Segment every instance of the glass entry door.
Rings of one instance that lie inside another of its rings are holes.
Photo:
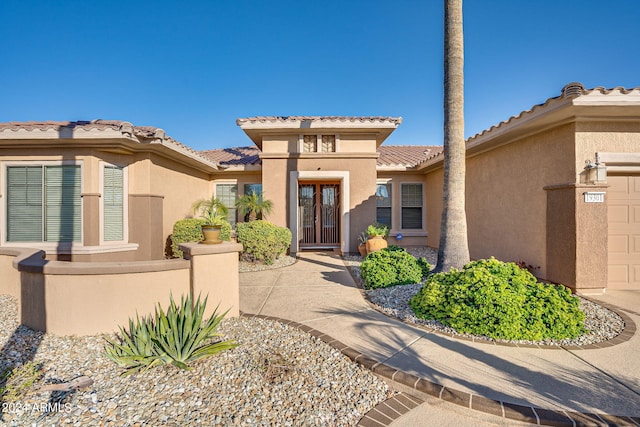
[[[299,183],[299,238],[301,247],[340,247],[340,183]]]

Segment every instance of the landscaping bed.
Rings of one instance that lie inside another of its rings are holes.
[[[189,371],[166,365],[127,377],[119,376],[123,370],[103,356],[104,338],[100,336],[80,337],[54,337],[18,325],[16,301],[12,297],[0,295],[0,322],[1,368],[22,364],[32,359],[42,365],[43,378],[39,380],[14,402],[4,402],[1,421],[10,426],[37,425],[114,426],[254,425],[355,425],[364,414],[392,394],[386,384],[330,346],[299,330],[273,321],[251,318],[229,318],[224,320],[219,329],[223,339],[234,339],[240,344],[237,348],[197,361]],[[42,385],[69,381],[84,374],[94,381],[90,387],[73,392],[44,392],[36,390]],[[44,411],[48,403],[51,412]]]
[[[612,339],[621,333],[624,328],[624,321],[618,314],[593,302],[578,296],[580,300],[580,308],[585,314],[585,326],[589,332],[572,339],[534,341],[518,340],[495,340],[485,336],[460,333],[451,327],[446,326],[435,320],[427,320],[418,318],[409,305],[409,301],[421,288],[423,284],[408,284],[364,291],[366,297],[376,309],[388,315],[408,323],[424,327],[451,335],[496,342],[523,344],[533,344],[547,346],[580,346],[592,344]],[[433,266],[437,262],[437,251],[426,247],[408,248],[407,251],[416,257],[425,257]],[[363,288],[360,276],[360,265],[363,257],[355,256],[345,256],[344,261],[347,266]]]

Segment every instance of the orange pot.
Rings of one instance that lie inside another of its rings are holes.
[[[378,251],[389,246],[386,240],[381,236],[375,236],[366,241],[366,246],[367,254]]]
[[[358,249],[361,256],[364,257],[367,255],[366,246],[366,244],[364,243],[360,244],[359,243]]]

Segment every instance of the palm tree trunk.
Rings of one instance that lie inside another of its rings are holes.
[[[469,254],[465,205],[465,180],[466,168],[464,130],[464,53],[462,11],[462,0],[445,0],[444,45],[444,162],[443,205],[438,261],[435,271],[446,272],[452,268],[462,268],[469,260]]]

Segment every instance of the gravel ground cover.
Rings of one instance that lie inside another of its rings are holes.
[[[535,342],[522,340],[513,341],[503,340],[494,340],[488,337],[463,334],[434,320],[426,320],[417,318],[407,302],[421,289],[422,284],[412,284],[364,291],[367,299],[380,311],[388,315],[409,323],[417,325],[455,336],[472,337],[481,340],[525,344],[534,344],[550,346],[578,346],[591,344],[608,340],[620,334],[624,328],[624,321],[618,314],[593,302],[580,297],[580,307],[585,314],[585,326],[590,332],[574,339],[539,341]],[[408,248],[408,252],[417,257],[426,257],[430,264],[435,265],[437,261],[437,251],[427,247]],[[360,276],[360,264],[363,258],[359,256],[344,256],[344,262],[362,286]]]
[[[260,271],[280,268],[288,266],[296,262],[296,258],[288,255],[283,255],[276,259],[271,265],[267,265],[260,263],[254,263],[241,260],[239,262],[239,272],[245,272]]]
[[[243,317],[225,319],[219,329],[223,339],[234,339],[240,343],[239,347],[196,362],[189,372],[170,366],[163,366],[134,376],[120,377],[121,369],[102,355],[104,340],[102,336],[79,337],[54,337],[17,325],[16,299],[0,294],[0,369],[21,364],[31,359],[42,364],[44,376],[16,402],[3,402],[0,425],[17,426],[43,425],[98,426],[193,426],[267,425],[290,426],[354,426],[366,412],[393,394],[386,384],[333,348],[302,331],[273,321]],[[95,382],[89,388],[72,392],[43,392],[36,389],[45,384],[69,381],[82,375],[88,375]]]

